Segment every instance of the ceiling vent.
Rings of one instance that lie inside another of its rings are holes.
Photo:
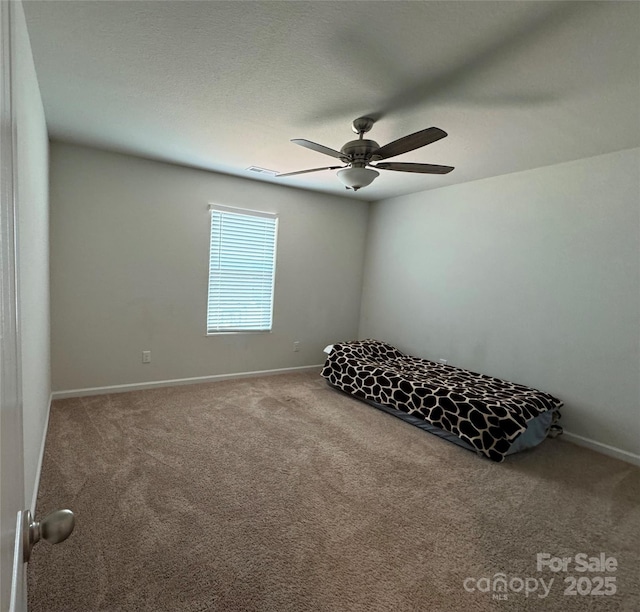
[[[247,171],[255,172],[256,173],[271,176],[276,176],[278,173],[275,171],[255,166],[251,166],[247,168]]]

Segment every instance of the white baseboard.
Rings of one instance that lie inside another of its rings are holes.
[[[177,379],[109,386],[79,389],[62,391],[57,391],[52,394],[52,399],[58,399],[125,392],[173,386],[196,384],[219,381],[231,379],[235,379],[291,373],[318,370],[323,367],[323,364],[295,367],[247,372],[234,373],[199,377]]]
[[[575,434],[569,432],[565,430],[561,437],[574,444],[588,448],[595,451],[635,465],[640,466],[640,455],[619,449],[615,447]]]
[[[32,517],[36,517],[36,505],[43,462],[45,446],[49,423],[49,419],[51,410],[51,406],[53,399],[53,394],[50,394],[44,426],[36,471],[34,486],[30,509]]]

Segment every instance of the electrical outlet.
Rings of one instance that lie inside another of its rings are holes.
[[[300,348],[300,341],[294,341],[293,346],[293,351],[295,352],[299,352]]]
[[[448,362],[448,360],[443,358],[438,359],[439,363],[443,364],[447,364]]]
[[[151,351],[147,350],[142,352],[142,363],[146,364],[151,363]]]

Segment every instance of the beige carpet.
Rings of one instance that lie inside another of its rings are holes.
[[[39,517],[58,507],[69,507],[77,513],[77,527],[70,539],[57,546],[39,543],[28,568],[30,611],[270,611],[640,610],[640,469],[557,439],[497,465],[329,388],[317,374],[295,374],[55,401],[52,409],[37,510]],[[603,553],[618,560],[616,572],[577,573],[573,563],[567,573],[536,572],[536,553],[565,557]],[[587,577],[579,583],[582,592],[602,586],[605,575],[614,579],[617,595],[564,595],[568,576]],[[496,573],[504,573],[514,589],[537,582],[537,592],[482,592]],[[540,578],[552,583],[544,599]]]

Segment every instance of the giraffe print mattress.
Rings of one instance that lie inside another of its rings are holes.
[[[547,393],[521,385],[447,365],[405,355],[393,346],[376,340],[361,340],[333,345],[321,373],[331,385],[360,399],[398,411],[398,416],[408,415],[422,420],[455,436],[482,455],[499,462],[508,454],[514,443],[541,414],[551,411],[553,424],[559,420],[562,401]]]

